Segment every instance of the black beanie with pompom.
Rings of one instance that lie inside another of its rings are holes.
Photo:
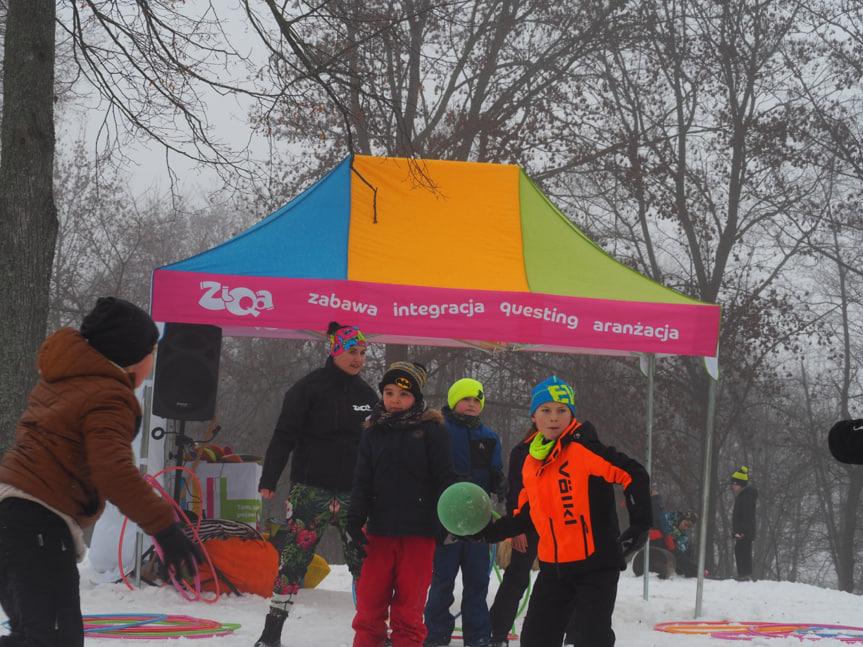
[[[126,367],[136,364],[152,352],[158,340],[159,332],[157,326],[147,312],[130,302],[116,297],[100,297],[95,306],[84,318],[79,329],[82,336],[86,338],[90,345],[119,366]]]

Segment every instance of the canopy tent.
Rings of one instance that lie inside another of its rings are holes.
[[[256,225],[209,251],[154,270],[151,309],[156,321],[218,325],[226,336],[316,338],[333,318],[349,322],[380,343],[460,346],[617,355],[644,353],[716,356],[720,307],[692,299],[643,276],[609,256],[561,213],[518,166],[355,156],[347,159],[299,196]]]
[[[565,217],[518,166],[459,162],[354,156],[345,160],[310,188],[261,222],[211,250],[153,271],[151,310],[156,321],[217,325],[224,335],[320,339],[331,319],[356,325],[374,342],[627,356],[649,357],[648,470],[651,460],[653,366],[656,355],[705,356],[715,365],[720,323],[720,306],[695,300],[645,277],[608,255]],[[703,498],[708,497],[711,425],[708,415]],[[695,613],[700,614],[701,576]],[[704,545],[700,546],[699,564],[703,566]],[[707,519],[702,513],[702,539]],[[645,563],[645,599],[648,578]]]

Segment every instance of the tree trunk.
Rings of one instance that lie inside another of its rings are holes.
[[[13,437],[15,424],[22,411],[27,394],[37,378],[35,364],[38,349],[45,335],[49,297],[49,284],[58,225],[53,192],[53,172],[55,137],[53,121],[56,2],[52,0],[8,0],[4,63],[2,129],[0,133],[0,268],[0,324],[4,339],[0,347],[0,444],[4,450]]]

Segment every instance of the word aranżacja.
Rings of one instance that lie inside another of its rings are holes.
[[[681,337],[677,329],[671,328],[669,324],[662,326],[656,326],[644,325],[640,322],[633,324],[623,324],[616,322],[609,322],[595,321],[593,327],[594,331],[599,332],[656,338],[660,341],[677,340]]]

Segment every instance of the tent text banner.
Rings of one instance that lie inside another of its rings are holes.
[[[405,343],[418,343],[426,337],[482,340],[535,347],[579,347],[610,351],[713,356],[719,323],[719,306],[645,302],[624,308],[614,300],[566,297],[538,293],[434,288],[351,281],[259,277],[174,271],[170,273],[155,271],[153,317],[159,321],[215,324],[238,336],[287,336],[281,333],[292,330],[323,330],[332,319],[347,321],[375,335],[402,337]]]

